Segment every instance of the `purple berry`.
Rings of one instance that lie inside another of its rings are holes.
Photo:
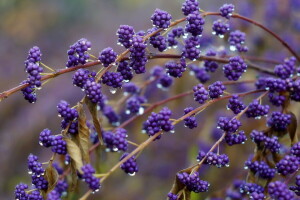
[[[168,28],[171,22],[172,16],[167,12],[163,10],[157,9],[156,9],[154,13],[151,17],[151,19],[153,23],[153,25],[159,28],[163,28],[164,29]]]
[[[182,8],[181,8],[184,15],[186,16],[195,11],[197,11],[201,8],[199,8],[199,4],[197,0],[184,0],[186,1],[182,4]]]
[[[277,95],[274,93],[270,93],[268,94],[269,100],[273,105],[278,107],[283,105],[286,100],[286,97],[282,95]]]
[[[208,60],[205,60],[204,63],[204,67],[207,72],[215,72],[217,70],[218,66],[219,66],[217,62]],[[209,56],[215,56],[218,54],[215,51],[211,50],[210,50],[204,55]]]
[[[177,42],[176,38],[179,38],[184,35],[184,31],[182,27],[178,27],[173,29],[168,33],[167,38],[168,46],[171,47],[176,47],[178,44],[178,40]]]
[[[195,11],[191,13],[186,18],[188,23],[185,28],[185,31],[192,34],[192,36],[199,36],[201,35],[203,31],[203,27],[205,23],[205,21],[200,12],[199,11]]]
[[[178,178],[180,182],[186,186],[187,190],[192,191],[196,193],[203,192],[207,192],[209,187],[209,183],[205,181],[201,180],[200,180],[198,171],[193,173],[194,174],[189,174],[185,172],[181,173],[179,173],[177,174],[177,178]]]
[[[118,66],[117,71],[118,72],[120,73],[125,81],[129,81],[133,78],[133,74],[131,70],[131,67],[130,67],[128,62],[126,61],[121,61]]]
[[[237,56],[236,57],[232,57],[229,59],[229,63],[223,66],[223,69],[225,77],[229,80],[233,80],[234,81],[238,80],[247,69],[247,65],[241,57]]]
[[[118,42],[122,45],[127,49],[132,45],[132,39],[135,33],[133,27],[128,25],[120,25],[119,29],[117,31],[118,38]]]
[[[123,77],[121,74],[122,73],[116,72],[112,72],[108,71],[104,73],[101,80],[102,82],[102,83],[114,88],[118,88],[122,87]]]
[[[44,199],[40,193],[40,191],[36,190],[33,191],[29,193],[31,194],[28,194],[28,200],[44,200]]]
[[[278,140],[278,137],[274,136],[272,138],[268,137],[265,138],[265,148],[266,148],[275,153],[277,152],[278,153],[280,149],[281,146]]]
[[[117,57],[117,53],[113,51],[114,50],[110,47],[108,47],[104,49],[100,52],[99,57],[99,59],[103,65],[104,67],[108,67],[110,64],[114,63]]]
[[[178,199],[178,195],[174,194],[170,192],[169,194],[168,192],[167,198],[168,196],[168,200],[177,200]]]
[[[216,81],[216,82],[208,86],[209,95],[211,99],[218,98],[220,95],[221,97],[223,93],[226,89],[225,85],[222,85],[224,84],[220,81]]]
[[[67,68],[71,67],[76,66],[80,64],[85,64],[90,57],[87,51],[90,50],[91,46],[91,42],[84,38],[82,38],[72,45],[71,45],[69,50],[68,51],[68,60],[66,64]]]
[[[45,147],[49,147],[51,146],[52,138],[52,134],[51,130],[47,129],[45,129],[40,133],[39,138],[39,143],[40,145]]]
[[[30,103],[35,103],[37,99],[36,97],[36,93],[35,91],[36,87],[32,85],[30,85],[25,88],[21,90],[23,94],[25,100],[26,100]],[[28,81],[24,81],[20,84],[24,84],[29,82]]]
[[[67,148],[66,146],[67,144],[63,138],[63,136],[59,135],[55,136],[54,135],[51,143],[52,149],[53,152],[58,154],[65,155],[67,154]]]
[[[274,112],[271,114],[271,118],[269,118],[267,122],[268,126],[273,128],[274,130],[279,131],[285,131],[288,127],[288,126],[291,122],[291,115],[287,114],[284,114],[280,112]]]
[[[167,48],[167,39],[163,36],[158,33],[159,34],[153,35],[155,36],[150,37],[149,43],[155,48],[159,50],[158,51],[162,52],[166,50]]]
[[[189,128],[192,129],[197,127],[197,122],[195,116],[195,114],[191,115],[191,116],[184,119],[184,125]],[[194,108],[192,107],[188,107],[184,109],[184,114],[186,114],[194,110]]]
[[[203,104],[208,98],[208,94],[209,94],[207,90],[206,90],[202,84],[199,84],[193,87],[194,95],[194,100],[200,104]]]
[[[250,136],[251,140],[257,144],[260,144],[261,142],[265,142],[266,138],[266,137],[263,132],[257,131],[258,130],[253,130],[250,134]]]
[[[295,156],[291,155],[287,155],[277,163],[276,166],[278,173],[283,174],[281,175],[285,176],[289,174],[292,174],[298,170],[299,168],[300,163],[298,158]]]
[[[173,78],[166,74],[162,75],[158,80],[158,87],[161,88],[168,88],[172,85],[173,81]]]
[[[243,144],[247,139],[247,138],[244,131],[240,131],[236,134],[226,134],[225,139],[226,143],[230,146],[238,144]]]
[[[133,43],[130,49],[130,58],[131,62],[130,66],[132,67],[136,74],[138,74],[145,73],[146,69],[145,68],[146,62],[147,64],[148,59],[146,55],[146,48],[147,46],[141,36],[137,36],[133,37]]]
[[[29,174],[33,174],[38,176],[43,175],[45,171],[42,166],[42,163],[38,162],[38,157],[32,154],[31,153],[28,157],[27,163],[28,163]]]
[[[126,114],[142,114],[144,110],[144,109],[141,104],[145,103],[146,102],[146,98],[142,96],[133,96],[129,98],[126,102]]]
[[[240,52],[247,52],[248,50],[249,49],[245,46],[244,45],[246,39],[246,35],[245,33],[238,30],[235,31],[231,32],[230,32],[229,36],[228,41],[230,45],[230,49],[231,51],[235,51],[238,50]]]
[[[276,75],[282,79],[286,79],[292,77],[295,71],[296,59],[295,57],[291,57],[286,59],[285,59],[283,64],[277,65],[275,66],[274,71]]]
[[[278,181],[273,182],[269,183],[268,188],[268,192],[271,198],[278,200],[290,200],[294,199],[294,195],[292,191],[289,190],[287,185],[285,183]]]
[[[229,100],[229,102],[227,106],[228,109],[232,110],[234,114],[238,114],[239,113],[246,108],[245,104],[241,101],[239,100],[239,96],[237,95],[233,95]]]
[[[261,105],[258,100],[253,100],[249,105],[247,110],[246,112],[246,116],[249,118],[257,118],[257,119],[268,114],[270,108],[269,105]]]
[[[293,155],[299,158],[300,158],[300,142],[299,142],[295,144],[291,147],[290,151],[291,155]]]
[[[43,176],[39,176],[34,174],[34,175],[31,176],[32,180],[32,183],[37,189],[42,190],[46,190],[48,187],[48,182]]]
[[[234,13],[234,5],[232,4],[225,4],[221,7],[220,8],[220,12],[221,16],[226,18],[229,19],[230,19],[230,16],[231,18],[233,11]]]
[[[74,109],[70,108],[70,104],[63,100],[61,100],[57,106],[57,110],[59,114],[59,116],[63,118],[67,121],[72,121],[78,117],[78,113],[76,109]]]
[[[200,44],[200,37],[198,36],[193,36],[184,40],[185,44],[182,55],[185,58],[189,59],[193,61],[199,58],[200,54],[200,48],[199,50]]]
[[[167,73],[171,76],[176,78],[180,78],[185,70],[186,70],[186,64],[185,59],[181,58],[179,62],[170,61],[165,64],[165,68],[167,69]]]
[[[104,107],[102,111],[104,116],[108,119],[109,123],[113,125],[117,125],[119,124],[119,120],[120,120],[118,115],[112,107],[108,105],[104,106]]]
[[[227,23],[225,23],[219,20],[215,21],[214,20],[212,28],[213,32],[211,32],[215,35],[220,36],[218,37],[223,38],[225,34],[229,31],[230,27],[229,29],[229,24]]]
[[[199,66],[192,64],[187,67],[189,67],[191,71],[190,70],[190,74],[195,76],[195,78],[197,78],[201,83],[205,83],[209,80],[210,80],[211,77],[210,76],[205,69],[201,67],[201,69]]]
[[[229,134],[231,133],[235,133],[242,124],[241,123],[238,119],[235,118],[231,119],[227,117],[220,117],[218,121],[218,128],[219,128],[225,132]]]
[[[124,83],[123,86],[124,93],[133,94],[137,94],[140,90],[140,88],[134,83],[130,82],[128,83]]]
[[[85,85],[84,88],[85,93],[87,96],[91,101],[91,102],[96,103],[101,103],[103,98],[103,95],[101,91],[101,84],[97,83],[93,81],[90,81],[88,80]]]
[[[125,139],[128,137],[127,132],[125,129],[120,128],[115,131],[115,133],[111,132],[104,132],[103,137],[104,142],[106,146],[109,150],[113,152],[120,151],[127,151],[128,145],[128,141]]]
[[[123,171],[128,174],[133,176],[134,174],[138,172],[138,167],[136,161],[135,156],[133,156],[126,161],[120,166]],[[120,160],[121,160],[127,156],[129,155],[129,153],[125,153],[121,156]]]
[[[83,173],[82,176],[83,180],[87,183],[89,187],[93,192],[97,192],[100,188],[100,179],[95,177],[93,174],[95,174],[95,171],[93,167],[89,164],[85,165],[81,168]]]
[[[78,87],[83,88],[85,84],[88,81],[86,80],[94,81],[95,79],[95,74],[92,72],[91,74],[89,70],[85,69],[80,69],[76,71],[73,76],[73,84]]]
[[[28,195],[25,190],[28,189],[28,185],[23,183],[18,183],[20,184],[16,185],[15,190],[15,199],[22,200],[28,200]]]

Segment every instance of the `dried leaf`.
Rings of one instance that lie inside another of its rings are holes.
[[[70,191],[74,191],[76,188],[78,181],[77,171],[76,167],[75,162],[71,162],[70,166],[71,168],[71,184]]]
[[[78,111],[79,115],[78,120],[78,138],[79,144],[83,158],[86,163],[88,163],[90,162],[89,149],[89,145],[90,133],[89,129],[86,124],[86,116],[83,109],[83,106],[80,102],[78,105]]]
[[[92,116],[94,126],[96,131],[98,135],[99,140],[101,145],[103,145],[103,138],[102,134],[101,125],[98,118],[97,109],[97,104],[93,103],[87,98],[85,98],[85,102]]]
[[[69,156],[70,154],[71,159],[71,163],[74,162],[75,167],[80,173],[81,171],[81,167],[83,166],[82,157],[80,149],[76,143],[69,138],[65,137],[64,140],[66,141],[67,145],[67,149]]]
[[[291,145],[292,145],[298,142],[297,133],[296,135],[297,125],[297,119],[295,115],[291,112],[286,113],[291,115],[291,122],[288,127],[288,130],[291,141]]]
[[[191,172],[194,166],[187,168],[180,171],[176,173],[175,181],[174,182],[172,188],[170,192],[173,192],[171,193],[176,194],[183,189],[184,189],[185,185],[181,183],[177,176],[178,173],[186,172],[189,173]],[[190,191],[186,190],[185,191],[186,199],[189,199],[190,197]]]
[[[47,193],[53,190],[55,187],[59,177],[57,170],[53,167],[52,163],[50,164],[49,164],[45,171],[44,177],[48,182],[48,187],[46,193]]]

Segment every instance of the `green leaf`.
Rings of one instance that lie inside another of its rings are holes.
[[[83,160],[87,163],[91,162],[90,161],[89,150],[89,146],[90,142],[89,141],[90,137],[90,133],[89,129],[86,124],[86,115],[85,115],[82,103],[78,103],[78,111],[79,115],[78,120],[78,137],[79,147],[80,147],[83,158]]]
[[[85,102],[92,116],[94,126],[96,131],[98,135],[99,140],[101,145],[103,145],[103,138],[102,134],[101,125],[98,118],[97,105],[98,104],[93,103],[87,98],[85,98]]]
[[[82,165],[83,167],[82,157],[80,149],[76,143],[69,138],[65,137],[64,140],[66,141],[67,145],[67,149],[69,156],[70,154],[71,159],[71,163],[74,162],[75,167],[80,173],[82,172],[81,169]]]

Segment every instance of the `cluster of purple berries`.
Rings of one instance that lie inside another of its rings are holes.
[[[108,150],[113,152],[120,151],[127,151],[128,147],[128,141],[125,139],[128,137],[127,132],[125,129],[119,128],[117,129],[116,129],[115,133],[107,131],[108,132],[104,132],[103,137],[104,142]]]
[[[90,57],[87,51],[91,49],[91,42],[84,38],[82,38],[72,45],[71,44],[70,48],[67,53],[68,53],[68,60],[66,64],[67,68],[71,67],[78,66],[76,65],[82,64],[82,65],[86,63]]]

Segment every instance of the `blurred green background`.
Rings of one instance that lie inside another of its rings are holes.
[[[63,68],[67,58],[67,51],[70,45],[82,37],[86,38],[92,42],[92,54],[97,55],[104,47],[111,46],[119,53],[123,49],[116,44],[116,31],[121,24],[126,24],[134,26],[136,30],[148,29],[152,26],[150,18],[155,8],[160,8],[171,13],[174,19],[183,17],[180,10],[183,0],[50,0],[0,0],[0,92],[17,85],[26,78],[23,63],[27,56],[27,51],[36,44],[43,52],[42,61],[53,68]],[[56,106],[60,99],[68,100],[73,106],[82,96],[82,92],[72,86],[71,74],[66,74],[55,79],[45,86],[38,94],[38,102],[32,105],[26,102],[20,93],[13,95],[0,103],[0,154],[0,199],[12,199],[14,187],[19,181],[30,183],[30,178],[27,173],[27,157],[31,152],[41,156],[41,161],[47,161],[50,155],[49,151],[39,146],[38,141],[39,132],[45,128],[49,128],[58,134],[60,130],[60,120],[57,116]],[[170,188],[176,172],[194,162],[199,145],[203,147],[212,143],[213,139],[209,137],[215,118],[214,114],[218,109],[218,114],[225,114],[225,104],[221,104],[213,108],[208,109],[199,119],[200,128],[190,133],[185,133],[186,129],[181,128],[174,137],[164,135],[162,140],[152,145],[139,158],[140,171],[135,177],[129,177],[119,170],[106,181],[97,196],[103,199],[164,199]],[[236,9],[270,25],[295,46],[298,39],[297,25],[287,19],[294,16],[291,11],[287,0],[276,0],[280,13],[276,13],[277,17],[284,16],[287,22],[279,21],[275,18],[265,18],[267,1],[250,1],[243,0]],[[248,154],[253,151],[248,147],[252,145],[248,140],[246,145],[223,150],[231,154],[235,167],[219,170],[212,169],[203,177],[213,183],[212,190],[221,189],[237,176],[243,173],[242,166]],[[268,42],[264,34],[256,29],[240,23],[233,23],[237,27],[241,27],[251,35],[248,45],[259,50],[251,53],[255,54],[266,55],[274,53],[265,51],[273,42]],[[200,0],[201,9],[215,11],[225,2],[230,3],[235,1],[208,0]],[[171,104],[172,108],[182,108],[188,105],[192,99],[190,99]],[[278,61],[287,54],[281,47],[275,43],[273,50],[278,51]],[[117,162],[119,155],[112,155],[112,159],[105,163],[107,169]],[[170,94],[177,93],[185,89],[178,83]],[[140,142],[147,138],[136,133],[135,139]],[[249,127],[245,129],[249,134],[251,123],[258,122],[249,120]],[[193,85],[198,82],[189,80],[185,85]],[[289,36],[289,32],[294,32],[296,36]],[[183,110],[178,109],[177,116],[181,114]],[[255,74],[249,74],[248,78],[255,77]],[[140,128],[142,121],[135,123]],[[247,3],[252,6],[244,8]],[[130,131],[138,131],[131,127]],[[95,195],[90,199],[96,199]],[[217,75],[214,79],[218,79]]]

